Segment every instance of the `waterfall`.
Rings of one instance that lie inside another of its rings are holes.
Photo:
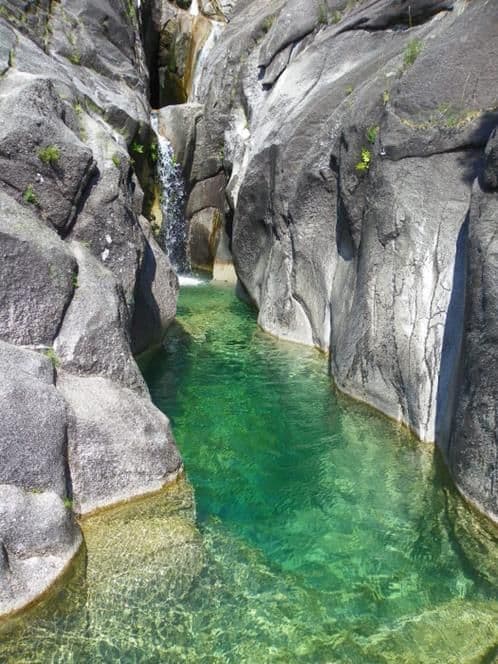
[[[160,187],[162,217],[163,217],[160,241],[177,273],[189,272],[189,266],[186,248],[186,239],[187,232],[185,218],[185,211],[186,195],[184,178],[181,166],[176,160],[171,143],[159,132],[157,115],[153,113],[151,117],[151,124],[157,135],[158,145],[157,176]]]
[[[209,35],[201,49],[196,62],[190,98],[190,101],[202,101],[199,99],[200,93],[200,85],[205,79],[206,62],[210,53],[216,44],[225,26],[225,24],[215,21],[210,21],[211,25],[211,29]]]

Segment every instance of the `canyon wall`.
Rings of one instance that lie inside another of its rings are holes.
[[[118,0],[66,0],[62,2],[6,0],[0,6],[0,361],[2,371],[0,433],[0,615],[20,609],[40,595],[65,569],[81,545],[81,535],[74,516],[161,488],[182,470],[167,418],[153,405],[132,354],[159,343],[176,310],[177,278],[142,212],[149,210],[154,193],[154,137],[151,131],[147,73],[135,3]]]
[[[498,519],[497,466],[497,234],[498,21],[494,1],[436,0],[346,2],[342,0],[240,0],[233,9],[226,28],[211,49],[199,84],[189,103],[170,110],[175,126],[192,126],[191,115],[196,108],[195,136],[187,174],[190,193],[187,213],[218,215],[235,266],[241,291],[257,306],[259,324],[274,335],[330,351],[330,370],[339,388],[409,426],[423,441],[437,442],[461,491],[494,519]]]

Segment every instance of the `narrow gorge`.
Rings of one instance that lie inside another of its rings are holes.
[[[498,6],[491,0],[0,0],[0,362],[2,368],[0,435],[0,661],[13,662],[459,662],[498,662],[498,129]]]

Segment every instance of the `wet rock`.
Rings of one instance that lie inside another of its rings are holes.
[[[190,261],[193,268],[212,272],[217,250],[222,222],[220,211],[216,208],[206,208],[193,215],[189,222],[188,249]]]
[[[180,104],[163,108],[158,113],[158,122],[160,134],[167,138],[172,145],[176,158],[185,172],[189,172],[192,164],[196,133],[196,124],[202,115],[203,107],[201,104],[189,103],[191,104]]]
[[[73,520],[71,511],[65,507],[61,499],[54,492],[31,493],[14,486],[0,483],[0,590],[0,614],[6,614],[16,611],[33,601],[53,584],[77,553],[82,541],[79,530]]]

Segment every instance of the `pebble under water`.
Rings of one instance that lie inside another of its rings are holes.
[[[294,663],[491,663],[498,659],[498,548],[496,531],[457,496],[433,447],[419,443],[406,431],[370,409],[334,393],[324,356],[315,350],[280,342],[257,329],[254,312],[227,288],[208,284],[182,288],[177,321],[171,329],[163,349],[141,359],[154,402],[170,416],[188,475],[160,495],[100,514],[83,522],[86,550],[47,601],[18,619],[0,625],[0,662],[119,662]]]

